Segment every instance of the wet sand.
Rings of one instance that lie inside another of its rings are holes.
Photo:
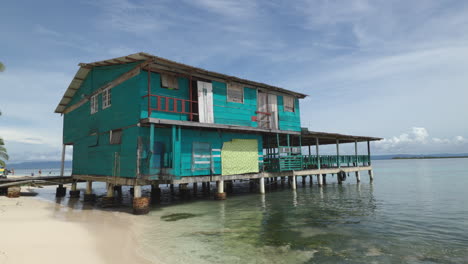
[[[41,200],[36,197],[25,196],[18,198],[8,198],[0,195],[0,264],[15,263],[106,263],[150,263],[138,254],[138,242],[135,235],[137,226],[134,224],[136,216],[123,212],[96,210],[92,208],[75,208],[72,204],[64,205],[45,200]],[[27,196],[26,188],[22,188],[22,192]],[[76,203],[81,204],[82,200]]]

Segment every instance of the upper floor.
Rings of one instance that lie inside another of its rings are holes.
[[[238,126],[244,129],[278,131],[300,131],[300,108],[299,99],[304,98],[306,95],[269,85],[209,71],[175,62],[144,53],[139,53],[109,60],[85,64],[80,64],[80,68],[75,76],[55,112],[64,114],[64,143],[71,142],[86,135],[107,131],[137,124],[143,119],[172,120],[179,121],[187,125],[201,124],[215,126],[219,125]]]

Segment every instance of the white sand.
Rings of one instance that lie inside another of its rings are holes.
[[[63,264],[82,263],[149,263],[137,254],[138,244],[135,237],[132,223],[136,216],[126,213],[98,210],[78,210],[62,205],[36,199],[32,197],[8,198],[0,195],[0,264],[9,263],[58,263]]]

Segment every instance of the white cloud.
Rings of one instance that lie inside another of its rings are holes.
[[[413,127],[409,132],[403,133],[398,136],[389,137],[374,143],[377,151],[380,154],[388,153],[397,154],[407,154],[409,153],[414,154],[443,153],[455,153],[468,152],[468,141],[462,136],[456,136],[452,138],[437,138],[439,137],[430,138],[428,131],[422,127]]]

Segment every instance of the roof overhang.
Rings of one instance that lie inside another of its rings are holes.
[[[274,91],[294,96],[300,98],[304,98],[308,95],[288,90],[283,88],[228,75],[206,70],[177,62],[142,52],[120,57],[106,60],[89,63],[79,63],[80,68],[74,77],[65,93],[55,111],[57,113],[64,113],[66,107],[69,103],[76,92],[82,84],[93,67],[108,66],[122,64],[132,63],[132,62],[152,60],[152,63],[145,68],[162,70],[188,76],[194,76],[211,80],[219,80],[225,82],[236,82],[244,84],[253,88],[262,88],[266,90]]]

